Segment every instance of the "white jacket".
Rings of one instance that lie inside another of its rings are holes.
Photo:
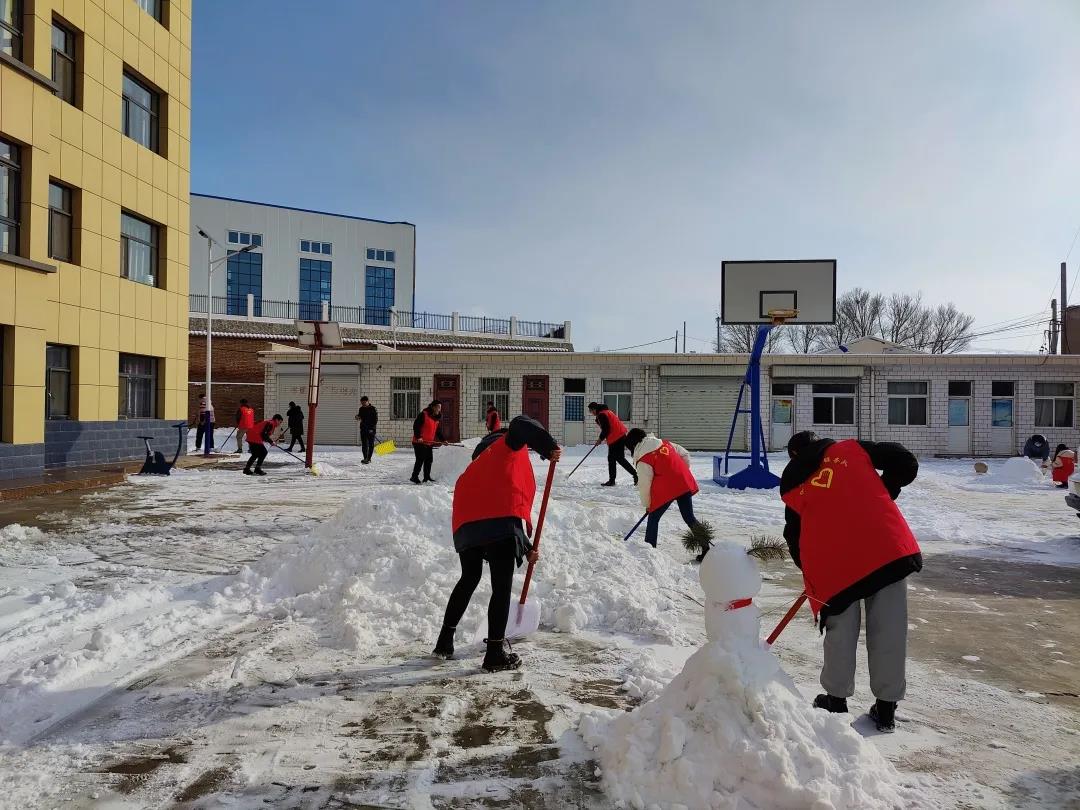
[[[644,508],[648,509],[651,502],[651,489],[654,473],[652,466],[646,462],[640,461],[643,456],[660,448],[662,444],[661,440],[653,434],[649,433],[644,437],[634,450],[633,459],[638,477],[637,486],[641,502]],[[687,450],[677,443],[671,442],[678,455],[684,459],[689,466],[690,456]]]

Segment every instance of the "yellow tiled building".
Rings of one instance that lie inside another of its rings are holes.
[[[0,479],[32,475],[43,467],[102,462],[141,454],[137,433],[177,439],[166,425],[186,418],[188,334],[191,0],[0,0],[0,340],[3,362],[0,407]]]

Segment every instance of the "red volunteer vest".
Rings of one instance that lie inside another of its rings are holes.
[[[1075,458],[1071,451],[1063,451],[1057,458],[1061,462],[1061,466],[1052,468],[1052,478],[1054,482],[1063,483],[1067,483],[1069,479],[1075,470]]]
[[[605,413],[609,422],[609,431],[605,442],[609,445],[613,444],[628,433],[628,430],[615,413],[610,410],[602,412]]]
[[[422,412],[423,418],[423,422],[419,439],[413,437],[413,443],[434,444],[436,437],[436,433],[439,423],[431,417],[430,413],[426,409]]]
[[[650,503],[648,511],[652,512],[664,505],[688,493],[697,494],[699,490],[697,483],[689,467],[670,442],[664,439],[658,449],[642,455],[640,461],[650,465],[654,473],[650,491]]]
[[[238,429],[243,430],[247,430],[254,426],[255,422],[255,411],[250,407],[242,406],[239,408],[240,414],[240,420],[238,425]]]
[[[501,427],[501,420],[497,410],[488,411],[487,418],[487,428],[489,433],[498,431]]]
[[[906,521],[886,489],[865,450],[853,439],[832,444],[826,451],[820,467],[808,480],[783,495],[782,500],[800,516],[801,526],[799,546],[805,589],[816,617],[821,604],[891,562],[921,552]]]
[[[529,535],[532,530],[531,515],[536,489],[535,477],[527,448],[511,451],[503,436],[497,439],[470,464],[456,482],[453,499],[452,528],[455,533],[465,524],[487,519],[503,517],[518,517],[527,523]]]
[[[247,429],[246,436],[248,442],[262,444],[264,441],[262,434],[265,427],[272,424],[272,420],[268,420],[264,419],[254,424]]]

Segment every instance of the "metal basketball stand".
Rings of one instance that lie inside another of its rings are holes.
[[[340,348],[343,344],[342,335],[339,323],[330,321],[309,321],[297,320],[298,344],[312,349],[309,369],[307,442],[305,457],[305,467],[311,468],[313,463],[313,452],[321,368],[322,350],[326,348]]]
[[[759,325],[746,374],[741,384],[726,448],[723,456],[714,456],[714,482],[730,489],[771,489],[779,486],[780,478],[770,471],[766,444],[761,418],[760,363],[770,330],[797,316],[798,309],[771,309],[768,313],[772,323]],[[751,448],[749,454],[732,454],[732,446],[740,414],[749,414],[751,422]],[[729,462],[733,460],[750,460],[747,467],[733,474],[729,474]],[[748,387],[750,392],[750,408],[744,408],[742,404]]]

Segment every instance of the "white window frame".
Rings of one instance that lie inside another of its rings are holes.
[[[479,381],[480,392],[479,407],[479,421],[486,423],[487,403],[492,400],[501,417],[506,420],[509,409],[510,377],[481,377]]]
[[[930,419],[929,410],[929,403],[930,383],[926,380],[889,380],[887,384],[887,424],[891,426],[912,427],[928,427]],[[914,399],[924,399],[924,411],[926,418],[925,423],[911,423],[910,418],[910,402]],[[907,393],[892,393],[890,390],[893,385],[910,385],[913,384],[920,384],[926,387],[923,394]],[[892,417],[892,404],[893,400],[903,400],[905,404],[905,422],[893,422]]]
[[[391,380],[391,421],[412,421],[421,410],[421,377],[401,376],[393,376]]]
[[[624,422],[632,419],[633,405],[633,380],[628,378],[611,378],[602,380],[602,396],[601,401]],[[608,386],[612,384],[625,384],[628,390],[613,390]],[[625,411],[622,407],[625,403]]]
[[[1034,420],[1035,427],[1064,428],[1073,428],[1075,421],[1075,401],[1076,387],[1074,382],[1065,381],[1042,380],[1044,381],[1035,381],[1034,386],[1035,395],[1034,400]],[[1038,390],[1040,385],[1068,385],[1073,392],[1069,395],[1047,394],[1039,395]],[[1067,402],[1071,404],[1068,410],[1069,419],[1067,424],[1058,424],[1057,413],[1057,402]],[[1039,406],[1040,402],[1051,402],[1051,423],[1039,422]]]

